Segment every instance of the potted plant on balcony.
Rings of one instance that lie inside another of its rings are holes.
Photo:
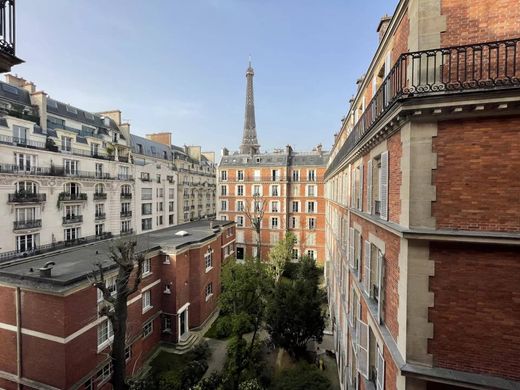
[[[57,152],[59,151],[59,149],[52,138],[48,137],[46,139],[45,146],[46,150]]]

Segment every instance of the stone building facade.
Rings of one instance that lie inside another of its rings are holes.
[[[380,42],[335,139],[326,173],[326,274],[330,311],[342,389],[399,389],[518,388],[520,384],[519,284],[520,200],[520,87],[520,45],[518,8],[511,1],[401,0],[392,17],[383,19],[379,27]]]

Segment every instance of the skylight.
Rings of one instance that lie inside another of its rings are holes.
[[[190,234],[186,231],[182,230],[175,233],[176,236],[181,236],[183,237],[188,235]]]

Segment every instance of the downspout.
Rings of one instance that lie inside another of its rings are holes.
[[[20,383],[22,375],[22,345],[21,322],[21,297],[20,288],[16,287],[15,301],[16,321],[16,326],[17,330],[16,334],[17,350],[17,378],[18,376],[17,386],[18,390],[22,389],[21,388],[21,383]]]

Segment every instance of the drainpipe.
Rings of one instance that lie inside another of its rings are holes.
[[[17,349],[17,373],[18,381],[17,386],[18,390],[22,389],[20,381],[22,376],[22,345],[21,322],[21,297],[20,288],[16,287],[15,305],[16,315],[16,323],[17,331],[16,335]]]

